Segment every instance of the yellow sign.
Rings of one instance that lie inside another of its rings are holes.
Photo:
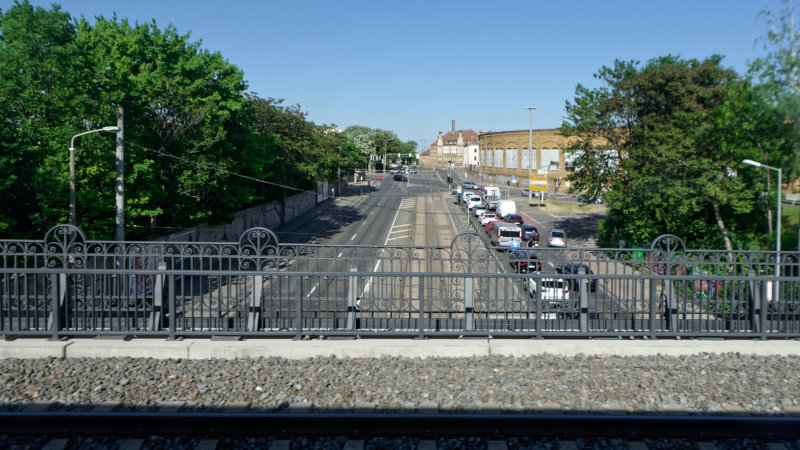
[[[547,175],[531,174],[530,177],[530,183],[529,187],[530,191],[547,191]]]

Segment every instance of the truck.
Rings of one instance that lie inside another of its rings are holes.
[[[515,201],[511,200],[499,200],[496,204],[496,212],[498,216],[504,219],[508,218],[509,214],[516,214],[516,206]]]
[[[496,210],[497,202],[500,201],[500,188],[493,186],[487,186],[483,188],[484,200],[487,206],[487,209],[492,210]]]

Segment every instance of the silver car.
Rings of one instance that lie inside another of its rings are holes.
[[[563,248],[566,247],[566,235],[563,229],[553,229],[549,231],[547,243],[549,247],[559,247]]]

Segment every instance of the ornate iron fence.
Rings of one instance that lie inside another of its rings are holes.
[[[261,228],[248,229],[237,242],[123,242],[89,241],[80,229],[63,224],[50,230],[42,241],[0,241],[0,335],[7,337],[46,336],[53,338],[108,335],[187,337],[233,336],[237,337],[386,336],[444,337],[473,336],[512,337],[672,337],[778,338],[800,337],[800,267],[798,253],[759,252],[704,250],[687,250],[679,238],[669,235],[658,237],[648,249],[568,249],[528,248],[512,251],[492,248],[481,232],[462,232],[446,247],[334,246],[280,243],[272,231]]]

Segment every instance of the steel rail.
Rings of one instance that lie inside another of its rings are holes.
[[[50,435],[62,434],[167,435],[307,435],[344,435],[353,437],[398,436],[440,437],[449,436],[484,436],[499,437],[526,436],[572,438],[609,437],[626,438],[686,438],[691,439],[732,438],[787,439],[800,438],[800,416],[660,415],[553,414],[419,413],[367,413],[333,412],[307,413],[275,412],[266,413],[186,412],[0,412],[0,434],[23,435],[27,434]]]

